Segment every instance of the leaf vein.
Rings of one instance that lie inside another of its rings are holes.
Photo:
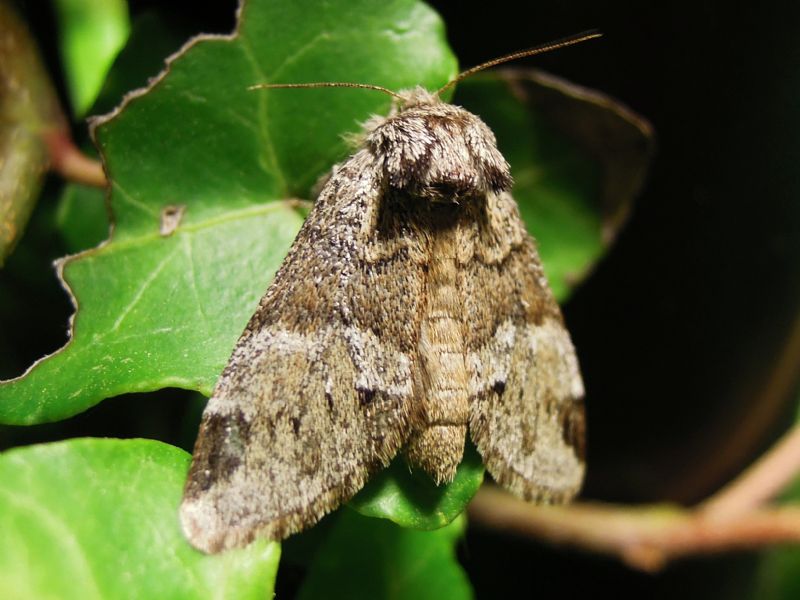
[[[275,175],[279,180],[281,188],[286,196],[287,183],[282,169],[279,162],[277,153],[269,131],[267,107],[267,94],[263,93],[259,93],[257,97],[257,105],[258,127],[257,132],[260,136],[266,157]],[[267,75],[263,72],[253,50],[248,41],[244,36],[240,36],[240,46],[246,59],[249,63],[254,73],[255,79],[264,82],[268,81]]]
[[[192,238],[189,236],[182,236],[182,243],[188,263],[190,271],[190,284],[197,307],[198,312],[202,318],[204,330],[207,332],[209,331],[209,319],[203,307],[198,288],[197,276],[193,254],[192,245]]]
[[[158,216],[158,211],[153,207],[134,198],[134,196],[125,190],[116,180],[112,179],[114,189],[117,191],[119,196],[116,198],[119,202],[120,199],[132,207],[137,209],[151,216]]]
[[[60,519],[53,515],[51,510],[44,506],[34,498],[30,496],[23,497],[18,490],[14,493],[10,490],[0,488],[0,493],[6,497],[9,502],[28,510],[35,515],[37,521],[47,526],[54,531],[53,540],[61,540],[67,545],[72,547],[73,551],[68,553],[74,560],[70,561],[76,566],[75,572],[85,572],[84,580],[88,589],[82,590],[82,597],[93,597],[99,599],[103,598],[94,575],[91,565],[87,558],[84,550],[77,538],[74,531]],[[80,577],[74,576],[72,581],[81,581]]]
[[[318,43],[324,40],[326,41],[330,39],[330,34],[325,31],[321,31],[294,52],[283,59],[277,68],[273,71],[271,80],[273,81],[280,76],[287,67],[296,62],[304,55],[311,51]]]
[[[106,335],[117,331],[126,317],[140,301],[151,284],[158,276],[168,263],[175,253],[177,249],[177,247],[162,258],[146,279],[142,282],[131,301],[125,306],[116,320]]]

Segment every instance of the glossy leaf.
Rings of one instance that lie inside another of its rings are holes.
[[[79,116],[83,116],[95,100],[111,65],[117,54],[126,42],[130,29],[127,0],[55,0],[54,5],[57,12],[60,31],[59,40],[67,83],[75,113]]]
[[[350,510],[343,510],[319,550],[298,596],[301,600],[339,599],[413,598],[417,600],[459,600],[472,598],[472,593],[468,579],[455,557],[454,545],[464,532],[465,517],[459,518],[446,527],[433,531],[416,531],[402,528],[388,521],[366,518]]]
[[[182,450],[150,440],[83,439],[9,450],[0,457],[0,597],[21,600],[47,598],[74,599],[115,598],[263,598],[271,596],[281,547],[277,544],[260,541],[243,549],[209,557],[191,547],[183,536],[176,516],[190,457]]]
[[[436,486],[427,474],[419,471],[411,472],[404,458],[400,456],[385,470],[373,476],[367,486],[348,504],[363,515],[388,519],[402,526],[425,530],[435,529],[449,524],[463,511],[482,483],[484,474],[483,461],[474,446],[468,444],[454,481],[447,485]]]
[[[67,250],[72,253],[89,249],[99,244],[109,236],[109,224],[108,213],[105,201],[106,190],[73,183],[65,185],[58,202],[58,206],[55,217],[58,229],[61,233]]]

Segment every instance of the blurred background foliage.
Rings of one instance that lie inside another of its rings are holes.
[[[618,502],[699,501],[741,470],[795,420],[800,341],[800,176],[796,167],[800,149],[800,46],[796,45],[800,5],[781,3],[736,8],[719,0],[699,2],[496,2],[491,4],[430,2],[447,23],[449,40],[463,67],[588,28],[599,28],[606,36],[588,52],[560,52],[535,59],[536,66],[615,96],[652,121],[658,140],[658,153],[645,190],[611,251],[564,308],[581,361],[588,391],[589,473],[583,497]],[[634,573],[613,560],[560,550],[468,527],[457,553],[478,597],[553,595],[578,597],[612,588],[617,597],[790,598],[800,579],[800,551],[790,549],[683,560],[657,575]],[[63,183],[49,178],[25,237],[0,275],[0,377],[18,376],[34,359],[63,345],[71,307],[50,269],[51,260],[106,235],[102,228],[81,233],[79,241],[55,237],[56,224],[76,215],[54,201]],[[184,417],[188,409],[199,416],[203,401],[188,392],[169,391],[111,399],[66,422],[27,428],[4,428],[0,434],[2,447],[83,435],[156,438],[189,449],[197,426]],[[100,114],[117,104],[122,94],[160,71],[163,59],[193,33],[228,33],[234,28],[235,1],[221,1],[211,6],[180,0],[165,2],[130,0],[131,25],[154,27],[147,51],[128,48],[120,60],[129,60],[139,80],[107,81],[91,114]],[[63,68],[59,18],[69,3],[16,2],[35,37],[69,115],[84,115],[90,82],[78,82]],[[279,598],[295,590],[305,570],[288,543],[278,581]],[[73,117],[75,139],[89,146],[85,123]]]

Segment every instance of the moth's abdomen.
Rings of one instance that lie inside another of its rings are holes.
[[[411,464],[424,469],[438,483],[452,480],[462,458],[469,414],[468,376],[466,366],[462,312],[457,286],[458,267],[456,255],[455,227],[451,227],[433,237],[426,289],[426,303],[420,326],[419,349],[419,362],[421,370],[422,390],[415,407],[416,427],[410,439],[407,454]]]

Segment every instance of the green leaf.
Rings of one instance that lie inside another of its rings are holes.
[[[350,501],[349,505],[363,515],[388,519],[401,526],[424,530],[438,529],[450,523],[461,513],[477,491],[483,481],[484,471],[482,460],[474,446],[468,444],[465,450],[465,456],[459,467],[454,481],[447,485],[436,486],[427,474],[419,471],[411,473],[403,456],[395,459],[390,467],[375,475],[358,495]]]
[[[762,552],[752,581],[753,591],[750,597],[768,600],[790,599],[800,597],[800,548],[795,544],[784,547],[775,547],[767,549]],[[800,500],[800,480],[796,480],[781,495],[781,502],[790,505],[797,505]]]
[[[105,203],[105,190],[73,183],[65,185],[58,202],[58,206],[55,217],[57,227],[60,232],[65,243],[66,250],[73,253],[85,250],[98,245],[109,236],[109,224],[108,213]]]
[[[800,597],[800,550],[793,548],[775,548],[764,552],[757,569],[753,584],[754,589],[751,597],[766,600],[792,599]]]
[[[116,56],[127,40],[130,28],[127,0],[56,0],[54,4],[57,12],[60,32],[59,39],[68,89],[76,116],[83,116],[95,100],[102,86],[109,69]]]
[[[47,598],[74,599],[125,598],[263,598],[271,596],[281,547],[277,544],[259,541],[243,549],[209,557],[190,547],[180,530],[177,513],[190,456],[185,452],[162,443],[146,440],[75,439],[65,442],[14,449],[0,455],[0,593],[0,597],[20,600]]]
[[[301,600],[324,599],[392,599],[413,598],[417,600],[458,600],[472,598],[472,592],[468,579],[456,559],[453,546],[463,536],[465,517],[458,518],[448,526],[434,531],[417,531],[401,528],[387,521],[367,518],[346,509],[341,511],[328,537],[319,550],[298,596]]]
[[[16,425],[58,420],[77,413],[112,395],[175,386],[208,393],[300,226],[303,218],[288,200],[307,195],[315,180],[348,152],[341,134],[355,131],[369,114],[385,112],[391,100],[382,94],[349,89],[248,91],[248,85],[266,82],[352,81],[375,83],[398,90],[418,83],[433,88],[445,83],[456,71],[455,60],[444,42],[443,26],[437,15],[421,3],[410,0],[375,3],[367,0],[330,2],[254,0],[245,4],[236,37],[199,39],[170,64],[168,72],[148,91],[129,100],[122,110],[98,124],[95,132],[112,184],[111,203],[116,223],[111,242],[63,261],[60,268],[77,307],[71,340],[65,348],[34,365],[26,375],[0,385],[0,421]],[[185,207],[181,223],[169,236],[159,233],[163,210],[170,206]]]
[[[776,547],[765,549],[761,554],[755,574],[752,581],[753,589],[749,597],[768,600],[790,599],[800,597],[800,548],[796,544],[783,547]],[[800,478],[795,478],[781,493],[779,499],[780,504],[791,506],[797,506],[800,501]],[[800,396],[794,401],[797,408],[795,418],[795,426],[800,420]]]
[[[514,181],[513,193],[531,234],[537,239],[543,264],[555,296],[563,302],[577,283],[583,279],[607,249],[625,220],[645,178],[653,150],[652,132],[648,123],[628,109],[601,93],[586,89],[535,70],[512,70],[479,74],[460,83],[454,100],[482,117],[496,134],[499,147],[511,165]]]

